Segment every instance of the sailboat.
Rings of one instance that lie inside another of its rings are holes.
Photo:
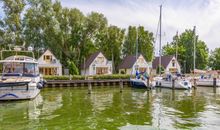
[[[133,88],[138,88],[147,89],[151,88],[150,86],[149,77],[148,77],[145,75],[144,74],[140,75],[140,73],[138,71],[137,59],[138,57],[138,34],[137,32],[136,47],[136,55],[135,62],[136,60],[134,67],[135,65],[135,70],[136,74],[135,78],[132,78],[132,75],[130,78],[130,83]]]
[[[160,20],[159,24],[160,30],[160,37],[158,38],[160,38],[159,42],[160,40],[159,56],[160,54],[159,61],[159,77],[156,77],[155,80],[156,83],[155,84],[156,87],[162,87],[166,88],[179,89],[191,89],[192,86],[190,81],[186,79],[183,79],[175,75],[169,74],[168,73],[164,79],[161,75],[161,32],[162,16],[162,4],[160,7]],[[177,50],[176,52],[176,59],[177,57]]]

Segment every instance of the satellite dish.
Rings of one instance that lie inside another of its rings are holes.
[[[33,47],[29,46],[28,49],[28,51],[33,51]]]

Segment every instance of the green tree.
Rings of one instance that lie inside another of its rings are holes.
[[[117,27],[118,26],[112,26],[108,27],[105,40],[102,41],[102,45],[100,49],[101,49],[107,58],[112,60],[113,68],[113,72],[114,74],[117,70],[116,69],[116,65],[117,67],[121,60],[121,58],[120,60],[122,45],[123,43],[125,30]]]
[[[75,64],[74,62],[70,61],[68,61],[69,74],[70,73],[72,75],[79,75],[79,70]]]
[[[3,7],[5,14],[6,15],[4,19],[5,26],[4,30],[5,28],[4,40],[6,44],[22,45],[23,43],[23,38],[22,31],[23,31],[21,15],[24,9],[25,5],[25,0],[4,0],[3,3]]]
[[[178,55],[178,60],[181,65],[182,66],[186,67],[186,72],[189,73],[193,68],[193,56],[194,48],[193,50],[194,44],[193,46],[194,37],[195,33],[191,30],[186,30],[179,36],[177,36],[175,35],[172,42],[168,44],[163,47],[163,55],[175,55],[176,53],[176,49],[177,47]],[[208,59],[208,50],[207,46],[204,41],[200,40],[198,40],[198,36],[197,35],[196,46],[196,68],[199,69],[204,69],[207,67]]]
[[[209,59],[209,67],[213,70],[220,70],[220,59],[219,61],[220,57],[220,48],[216,48],[215,50],[211,52]]]
[[[142,54],[143,54],[143,55],[147,61],[151,61],[153,57],[153,41],[154,43],[153,33],[150,32],[145,30],[143,26],[139,26],[138,29],[138,52]]]
[[[125,35],[125,40],[123,44],[123,47],[122,52],[124,57],[127,55],[134,55],[136,53],[136,49],[137,35],[137,28],[134,26],[129,26],[128,28],[128,32],[126,36]]]

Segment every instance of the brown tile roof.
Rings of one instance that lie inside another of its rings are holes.
[[[90,55],[91,56],[87,59],[86,60],[85,64],[85,68],[88,68],[98,55],[101,53],[104,55],[104,54],[100,51],[96,52]],[[84,63],[81,64],[81,69],[84,69]],[[105,57],[106,56],[104,56],[104,57]]]
[[[136,61],[136,56],[134,55],[128,55],[130,56],[126,56],[122,62],[123,63],[119,64],[118,69],[125,69],[132,68],[132,67]],[[138,57],[140,56],[139,54]]]
[[[167,66],[170,62],[174,56],[170,55],[171,56],[161,56],[161,64],[165,69]],[[153,65],[152,63],[153,69],[156,69],[159,65],[159,57],[155,57],[154,61],[153,59]]]

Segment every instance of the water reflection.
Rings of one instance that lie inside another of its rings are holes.
[[[92,94],[88,95],[86,88],[77,89],[73,88],[62,88],[44,89],[38,97],[31,101],[5,102],[0,102],[0,129],[12,129],[11,123],[13,122],[13,128],[22,129],[86,129],[88,130],[107,129],[135,130],[146,129],[220,129],[220,87],[214,90],[211,88],[200,88],[188,91],[180,90],[158,89],[150,91],[141,90],[137,89],[125,88],[121,94],[116,86],[115,88],[97,88],[93,89]]]

